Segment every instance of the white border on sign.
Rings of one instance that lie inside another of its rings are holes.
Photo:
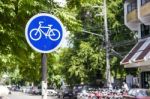
[[[27,22],[25,30],[25,36],[28,43],[31,47],[32,48],[36,51],[42,53],[49,53],[54,51],[61,46],[62,42],[64,41],[65,37],[64,38],[65,29],[61,21],[56,17],[50,14],[46,13],[39,13],[35,15]],[[63,31],[62,36],[62,38],[59,44],[54,48],[50,50],[46,51],[40,50],[35,47],[31,44],[29,39],[28,36],[28,28],[30,24],[35,18],[39,17],[40,16],[46,16],[54,18],[60,25],[62,28],[62,33]]]

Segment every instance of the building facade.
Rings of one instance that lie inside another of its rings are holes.
[[[121,65],[124,65],[125,68],[139,68],[140,72],[139,77],[138,75],[139,79],[140,87],[145,88],[150,88],[150,0],[125,0],[124,5],[124,22],[125,24],[129,29],[138,33],[138,42],[124,58],[121,62]]]

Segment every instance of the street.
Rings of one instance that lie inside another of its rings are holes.
[[[9,99],[42,99],[41,96],[37,95],[23,94],[25,93],[17,92],[11,92],[13,93],[9,95],[8,98]],[[50,96],[48,96],[47,99],[56,99],[56,97]]]

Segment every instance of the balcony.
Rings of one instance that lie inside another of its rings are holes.
[[[141,19],[142,19],[145,24],[148,23],[146,24],[150,24],[149,19],[150,21],[150,9],[149,11],[150,7],[150,0],[141,0],[140,14]]]
[[[137,10],[136,9],[132,11],[127,14],[127,22],[137,22],[138,20],[137,14]]]
[[[138,20],[137,7],[137,2],[135,1],[133,2],[129,2],[129,4],[127,6],[127,22],[134,22]]]
[[[137,2],[136,0],[126,0],[124,5],[124,9],[125,15],[124,13],[125,18],[124,16],[125,21],[125,25],[132,30],[133,30],[137,31],[138,29],[139,22],[140,22],[138,18]]]

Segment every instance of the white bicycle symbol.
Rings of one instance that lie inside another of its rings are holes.
[[[59,30],[50,28],[52,27],[52,25],[44,26],[42,26],[42,23],[45,23],[42,21],[39,22],[39,27],[38,28],[34,28],[30,31],[30,35],[29,33],[31,39],[35,41],[39,41],[37,40],[41,39],[42,35],[43,32],[43,34],[46,38],[49,37],[49,39],[53,41],[57,41],[60,37],[60,33]],[[45,32],[41,29],[43,28],[44,29],[48,29],[47,32]]]

